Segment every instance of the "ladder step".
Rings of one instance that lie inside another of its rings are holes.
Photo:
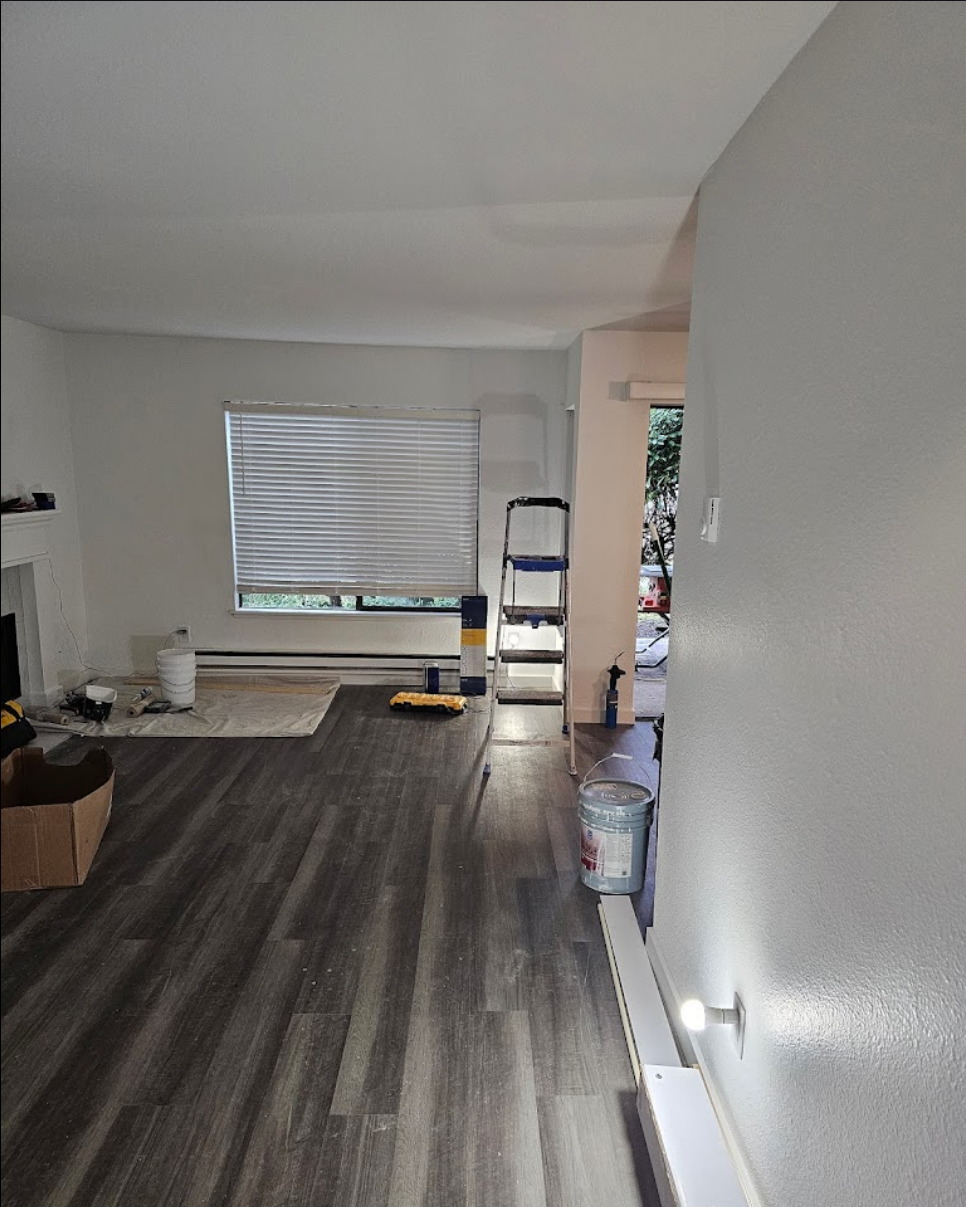
[[[500,658],[502,663],[507,664],[563,664],[563,650],[530,650],[517,648],[501,650]]]
[[[561,572],[567,568],[567,559],[558,555],[546,555],[515,553],[507,554],[507,561],[512,564],[515,570],[537,572]]]
[[[534,627],[538,627],[542,623],[559,626],[563,624],[564,618],[563,610],[557,605],[546,606],[536,605],[504,605],[504,617],[510,624],[530,624]]]
[[[563,692],[549,689],[534,689],[519,687],[515,688],[502,688],[497,691],[497,701],[506,704],[544,705],[560,705],[563,701]]]

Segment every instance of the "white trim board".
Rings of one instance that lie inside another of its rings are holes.
[[[755,1188],[736,1132],[731,1123],[720,1094],[708,1071],[707,1063],[698,1033],[688,1032],[681,1026],[675,1025],[675,1033],[686,1060],[699,1070],[726,1143],[743,1192],[749,1207],[765,1207]],[[677,1020],[682,999],[673,980],[653,931],[648,928],[645,950],[671,1020]]]

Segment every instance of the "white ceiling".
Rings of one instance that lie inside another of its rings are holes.
[[[55,328],[384,344],[525,347],[564,347],[581,329],[606,324],[665,327],[686,322],[690,274],[691,202],[701,178],[774,80],[832,7],[832,3],[581,2],[399,3],[8,3],[3,4],[3,311]]]

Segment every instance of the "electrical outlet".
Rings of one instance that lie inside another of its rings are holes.
[[[186,625],[176,627],[173,631],[177,644],[187,646],[191,645],[191,633],[190,626]]]

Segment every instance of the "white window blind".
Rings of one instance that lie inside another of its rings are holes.
[[[237,593],[302,593],[413,596],[454,596],[477,591],[477,528],[479,456],[479,413],[474,412],[316,406],[307,407],[235,402],[225,404]]]

